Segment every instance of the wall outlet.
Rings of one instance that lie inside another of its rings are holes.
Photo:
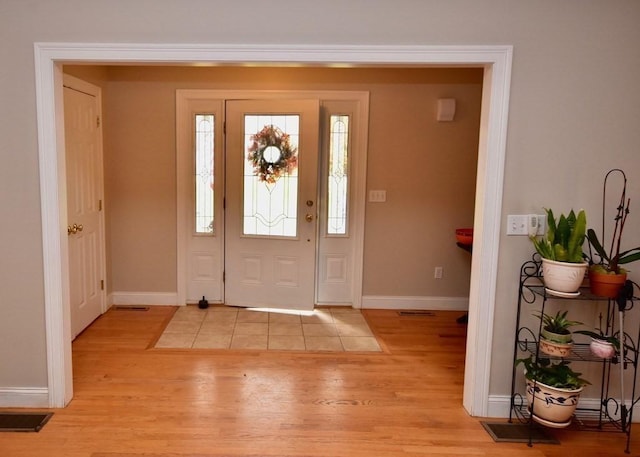
[[[385,202],[386,200],[386,190],[370,190],[369,193],[369,202]]]
[[[434,278],[437,279],[442,279],[443,275],[443,267],[439,266],[437,267],[435,267],[434,274]]]

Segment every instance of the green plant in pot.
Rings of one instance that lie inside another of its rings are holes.
[[[532,412],[533,419],[543,424],[557,428],[568,426],[575,411],[582,391],[585,385],[590,385],[589,381],[581,377],[581,373],[573,371],[567,361],[552,363],[548,358],[541,358],[535,359],[532,354],[527,358],[516,360],[516,364],[523,364],[525,369],[526,386],[526,396]]]
[[[547,231],[545,235],[539,238],[535,236],[529,236],[537,252],[542,259],[542,265],[543,281],[548,292],[558,295],[571,294],[576,294],[583,281],[588,264],[584,259],[584,254],[582,249],[586,236],[586,215],[584,210],[580,210],[577,215],[572,209],[567,216],[561,214],[557,222],[552,209],[545,209],[547,216]]]
[[[549,355],[559,357],[567,357],[571,351],[572,343],[572,334],[569,328],[583,323],[567,319],[567,315],[568,311],[558,311],[555,315],[538,313],[536,316],[542,319],[542,326],[540,344],[540,350]]]
[[[626,268],[620,267],[640,259],[640,247],[621,251],[623,231],[629,214],[630,198],[626,198],[626,186],[627,180],[624,171],[617,169],[612,169],[605,175],[603,190],[602,225],[601,239],[592,228],[587,230],[587,237],[589,244],[589,280],[592,293],[603,297],[616,298],[620,289],[626,280]],[[606,209],[605,205],[606,201],[607,182],[610,176],[615,173],[619,174],[622,180],[620,198],[615,211],[613,231],[611,239],[607,241],[607,247],[603,244],[606,238],[605,227]]]

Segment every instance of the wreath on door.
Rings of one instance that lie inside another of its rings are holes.
[[[247,160],[253,165],[255,174],[262,181],[271,184],[275,183],[280,177],[286,174],[291,174],[298,166],[297,148],[291,145],[290,140],[290,135],[283,132],[279,128],[272,125],[266,125],[261,131],[251,136],[250,140],[252,143],[247,150],[248,151]]]

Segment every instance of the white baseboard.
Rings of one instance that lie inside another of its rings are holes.
[[[49,396],[47,387],[39,388],[18,388],[0,388],[0,407],[31,408],[47,408],[49,405]]]
[[[487,417],[492,418],[508,418],[510,411],[510,396],[506,395],[490,395],[488,405],[488,413]],[[581,397],[579,401],[578,408],[598,409],[600,405],[600,398],[583,398]],[[637,415],[640,414],[640,406],[635,406],[633,412],[633,423],[640,422],[640,417]],[[619,410],[616,414],[613,409],[609,412],[615,419],[619,419]],[[631,400],[627,400],[627,405],[631,404]]]
[[[464,311],[468,310],[469,297],[443,297],[421,296],[362,296],[362,309],[380,309],[433,310],[441,310]]]
[[[111,292],[108,302],[113,305],[179,305],[177,302],[177,293],[138,292]]]

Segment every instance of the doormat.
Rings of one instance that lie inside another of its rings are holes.
[[[535,424],[534,425],[518,423],[498,423],[481,421],[482,425],[491,437],[497,442],[507,442],[528,443],[530,438],[532,443],[555,444],[560,444],[558,440],[548,435],[543,428]]]
[[[53,415],[53,413],[44,413],[40,414],[28,413],[0,413],[0,432],[39,432]]]

